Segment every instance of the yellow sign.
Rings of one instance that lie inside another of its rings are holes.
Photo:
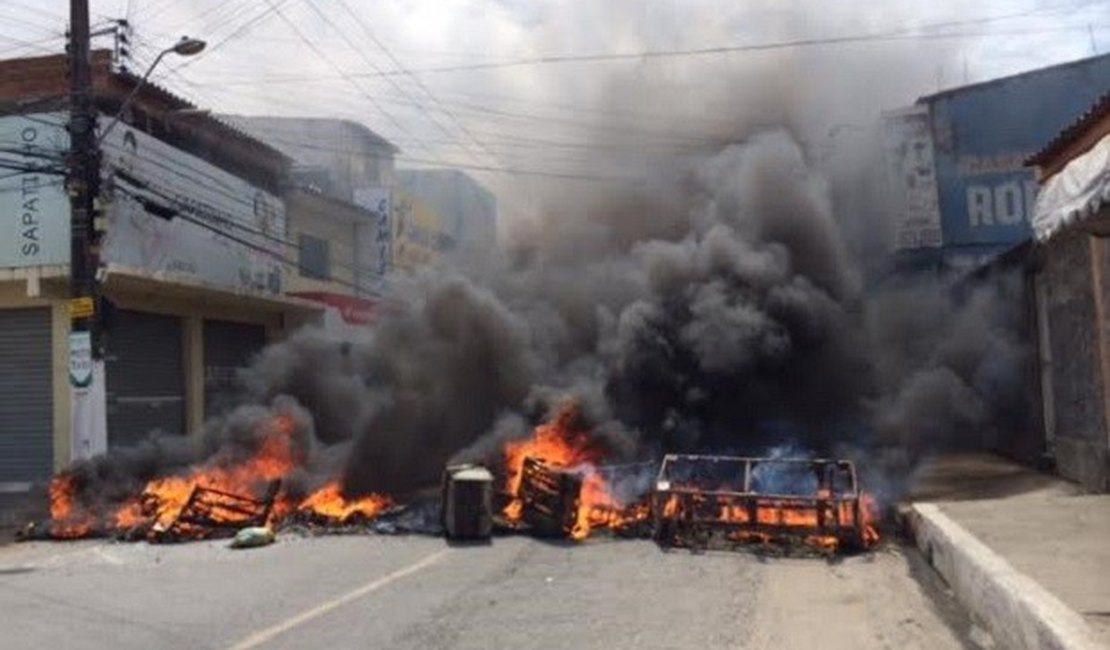
[[[419,267],[436,263],[442,254],[453,247],[453,240],[444,230],[442,218],[426,204],[406,193],[398,191],[394,194],[393,219],[394,230],[393,247],[393,264],[396,268],[412,271]]]
[[[72,320],[84,319],[93,316],[95,309],[94,300],[90,297],[79,297],[69,300],[69,306],[70,316]]]

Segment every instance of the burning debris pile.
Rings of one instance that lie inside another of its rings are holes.
[[[54,478],[49,488],[51,521],[46,526],[29,528],[26,536],[71,539],[95,536],[114,536],[121,539],[172,542],[232,536],[239,529],[255,526],[277,526],[287,522],[310,523],[317,526],[344,525],[354,520],[370,521],[393,505],[392,499],[377,494],[348,499],[337,480],[331,480],[303,497],[295,487],[308,461],[307,438],[292,413],[279,413],[255,422],[250,449],[226,447],[202,462],[175,473],[154,477],[134,493],[113,500],[95,492],[99,485],[95,464],[80,465]]]
[[[878,509],[873,497],[862,490],[852,461],[779,457],[737,458],[718,456],[666,455],[661,463],[606,464],[607,452],[584,426],[578,404],[566,401],[549,422],[536,428],[532,437],[505,443],[506,499],[502,515],[506,524],[539,534],[581,540],[598,531],[655,538],[661,545],[691,547],[748,544],[831,553],[869,548],[878,542]],[[630,476],[634,490],[623,489],[619,498],[614,486],[628,486]]]
[[[878,541],[878,514],[873,498],[861,491],[853,462],[822,459],[775,458],[743,458],[716,456],[668,455],[663,460],[653,496],[653,537],[662,544],[674,546],[708,546],[716,535],[731,543],[770,545],[792,544],[830,553],[845,549],[866,549]]]
[[[833,552],[843,547],[865,548],[877,541],[872,504],[860,489],[851,462],[741,459],[668,455],[663,462],[611,463],[613,454],[592,431],[577,402],[567,399],[546,423],[537,426],[529,437],[504,441],[497,473],[504,478],[497,521],[501,530],[581,541],[600,531],[625,536],[653,537],[664,545],[699,547],[715,531],[726,531],[729,541],[771,543],[788,537],[811,547]],[[58,539],[110,536],[129,541],[174,542],[230,537],[242,529],[259,526],[338,531],[395,532],[393,526],[370,526],[376,519],[399,508],[392,498],[374,494],[353,498],[345,495],[339,480],[331,480],[302,497],[295,488],[308,460],[295,417],[281,413],[256,423],[254,452],[234,454],[225,451],[180,473],[151,479],[141,491],[111,505],[96,506],[81,484],[82,474],[75,470],[56,477],[50,486],[51,522],[35,535]],[[802,473],[769,470],[785,465],[798,467]]]
[[[509,525],[526,524],[540,534],[564,536],[579,540],[586,538],[592,530],[605,529],[619,532],[633,528],[648,519],[648,504],[645,493],[617,497],[612,488],[612,480],[618,472],[649,469],[650,464],[620,466],[604,465],[610,452],[583,425],[579,404],[567,400],[549,422],[538,426],[530,438],[506,442],[504,451],[507,476],[506,494],[509,500],[501,513]]]
[[[928,291],[936,300],[880,300],[866,293],[834,215],[827,187],[791,134],[775,130],[701,158],[686,159],[624,195],[564,197],[553,218],[478,269],[430,269],[413,277],[398,277],[380,321],[355,334],[306,328],[263,350],[243,375],[242,403],[230,419],[209,423],[202,449],[184,453],[151,442],[149,455],[122,449],[63,471],[51,487],[52,523],[38,533],[59,538],[105,535],[162,541],[220,535],[257,522],[328,529],[381,520],[384,513],[413,505],[407,496],[435,484],[450,462],[483,463],[498,479],[503,502],[490,507],[506,527],[580,540],[600,531],[633,535],[652,528],[673,543],[693,545],[706,525],[742,540],[762,542],[783,528],[820,547],[873,543],[868,504],[853,476],[851,489],[829,485],[821,472],[844,469],[839,464],[805,466],[817,482],[804,492],[756,489],[755,481],[768,465],[757,460],[768,448],[792,442],[820,457],[852,458],[888,503],[917,458],[950,435],[964,443],[983,435],[1014,400],[1020,346],[994,318],[995,300],[973,301],[977,336],[971,338],[944,291]],[[749,459],[721,482],[685,486],[681,477],[656,482],[658,468],[629,462],[680,454],[723,454]]]

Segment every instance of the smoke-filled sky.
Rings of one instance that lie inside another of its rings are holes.
[[[872,124],[879,111],[904,105],[931,91],[1090,55],[1110,46],[1110,5],[1104,0],[989,0],[984,2],[884,0],[841,2],[773,0],[568,0],[543,2],[504,0],[91,0],[94,23],[127,16],[134,26],[134,69],[143,71],[159,51],[184,34],[208,40],[209,50],[191,61],[168,58],[153,79],[213,112],[347,117],[362,121],[403,148],[399,166],[464,165],[499,195],[505,222],[544,210],[542,195],[556,183],[564,189],[583,183],[524,172],[634,178],[644,157],[713,145],[742,135],[751,122],[792,123],[807,150],[832,157]],[[0,10],[0,57],[61,51],[67,6],[65,0],[8,0]],[[864,36],[854,42],[688,56],[549,63],[514,63],[546,57],[700,49]],[[97,45],[110,46],[110,37],[100,36]]]
[[[864,278],[881,247],[886,214],[873,127],[879,113],[944,87],[1084,56],[1107,30],[1107,2],[822,2],[671,0],[585,2],[284,0],[220,1],[132,0],[139,68],[181,33],[208,39],[210,49],[197,59],[168,61],[155,80],[219,113],[339,116],[360,120],[402,146],[399,164],[431,163],[498,170],[473,172],[497,192],[508,235],[504,251],[463,269],[437,268],[397,282],[385,316],[370,329],[346,336],[309,328],[265,350],[244,376],[245,413],[290,397],[307,410],[316,438],[353,492],[406,490],[434,480],[446,460],[459,452],[480,457],[527,430],[566,394],[578,397],[590,426],[617,455],[647,456],[665,450],[757,451],[791,441],[820,453],[837,453],[843,445],[892,450],[915,458],[937,447],[981,444],[1019,418],[1026,352],[1007,312],[1017,304],[1007,283],[986,287],[956,303],[943,286],[886,287],[880,292],[865,290]],[[810,42],[785,48],[610,60],[535,62],[534,58],[686,50],[790,42]],[[53,5],[17,0],[2,9],[41,23]],[[213,440],[234,440],[238,419],[208,423]],[[93,3],[98,19],[127,13],[126,2]],[[814,41],[863,36],[837,45]]]

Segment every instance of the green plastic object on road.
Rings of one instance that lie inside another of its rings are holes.
[[[273,530],[268,527],[249,527],[241,530],[236,534],[229,547],[239,549],[260,547],[272,544],[275,540],[275,536]]]

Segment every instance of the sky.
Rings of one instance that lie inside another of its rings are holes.
[[[401,147],[398,167],[463,167],[498,194],[504,209],[527,211],[529,190],[621,178],[639,160],[747,137],[753,129],[786,124],[812,150],[829,152],[874,124],[881,112],[910,104],[922,94],[1110,51],[1110,0],[841,0],[411,0],[90,0],[95,28],[126,17],[132,28],[130,68],[140,73],[182,34],[206,40],[207,51],[190,59],[168,56],[153,74],[153,80],[202,107],[221,113],[338,117],[359,120]],[[0,58],[62,52],[69,3],[64,0],[5,0],[0,6]],[[111,47],[112,36],[97,36],[95,46]]]

